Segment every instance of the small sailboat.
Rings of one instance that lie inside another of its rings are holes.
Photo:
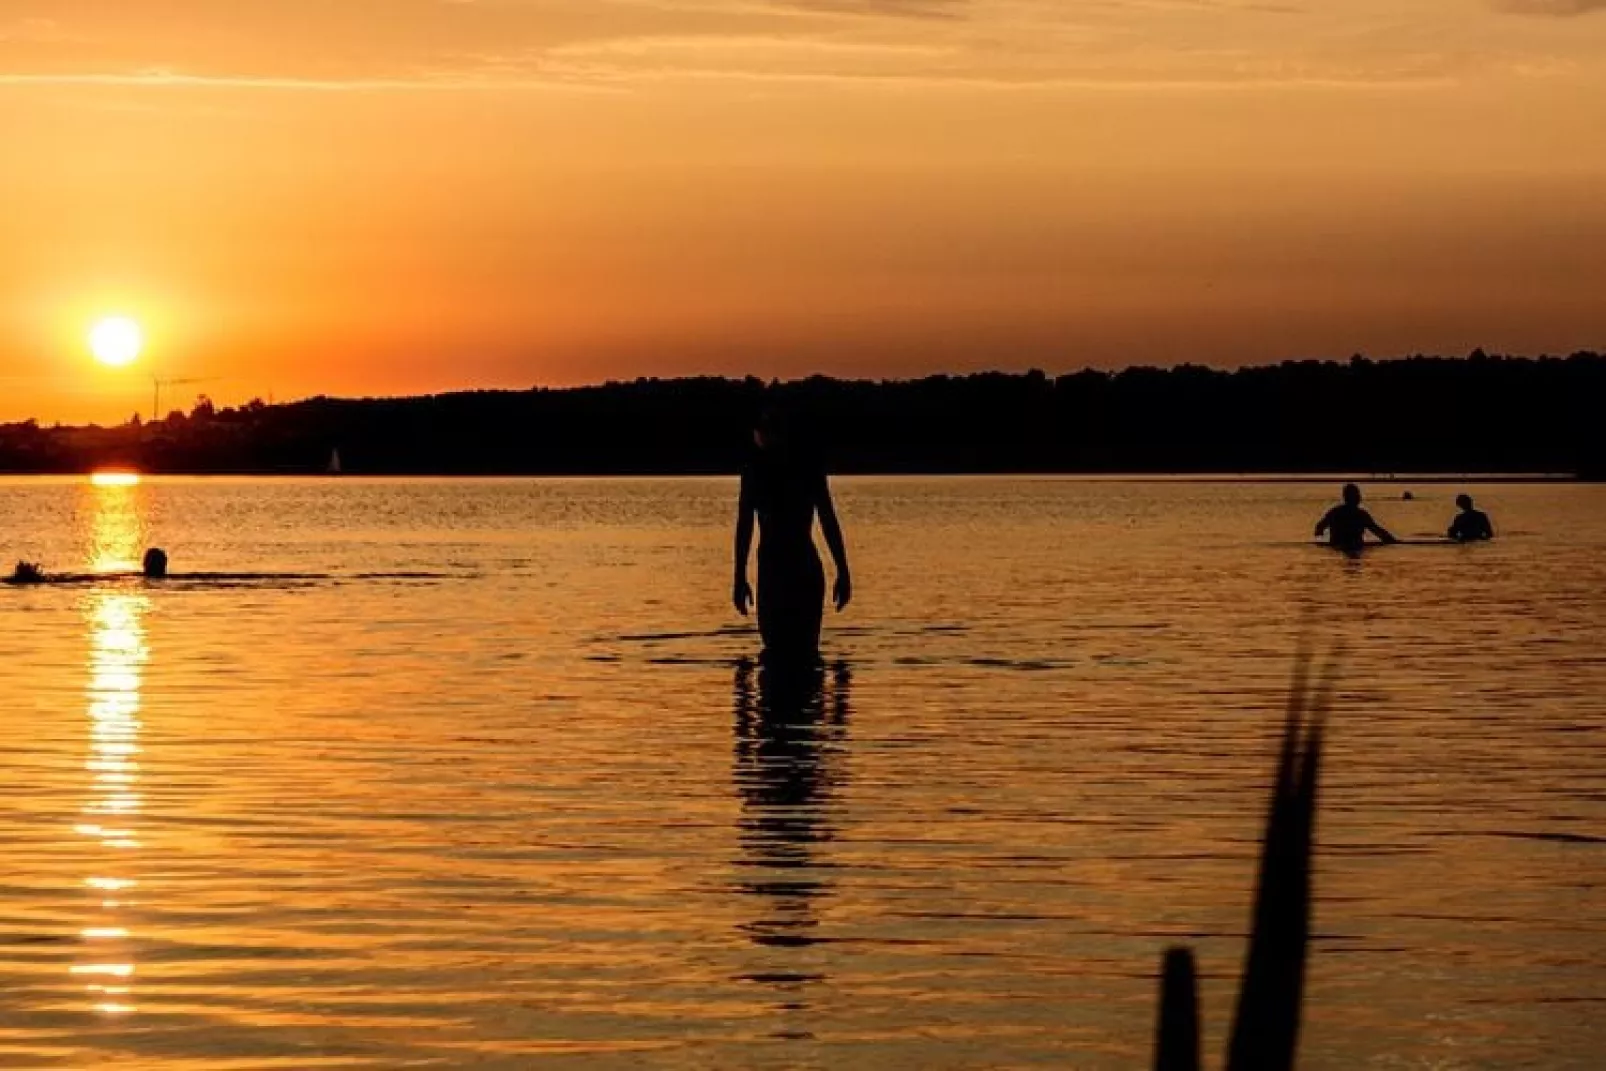
[[[336,447],[331,453],[326,471],[328,475],[335,476],[342,474],[342,465],[339,451]]]

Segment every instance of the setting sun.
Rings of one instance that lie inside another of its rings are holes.
[[[138,324],[128,317],[114,316],[99,320],[91,330],[89,338],[90,350],[97,361],[109,367],[123,367],[137,359],[143,347],[143,334]]]

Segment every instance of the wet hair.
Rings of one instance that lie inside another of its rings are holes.
[[[1469,510],[1473,508],[1473,500],[1470,495],[1463,493],[1456,498],[1456,504],[1460,509]]]
[[[1360,488],[1355,483],[1346,483],[1342,490],[1342,496],[1345,503],[1352,505],[1358,505],[1362,499],[1362,494]]]
[[[807,455],[809,442],[806,423],[792,406],[779,402],[772,401],[761,409],[753,426],[753,434],[756,445],[765,452],[789,457]]]
[[[754,424],[755,433],[768,436],[785,435],[790,429],[791,422],[788,412],[783,408],[777,405],[772,404],[766,406],[760,411]]]
[[[752,438],[759,455],[770,460],[811,468],[823,466],[823,444],[819,435],[820,425],[813,407],[806,400],[783,395],[766,397],[752,425]]]
[[[161,578],[166,577],[168,569],[168,554],[162,549],[155,546],[147,550],[143,558],[143,572],[146,577],[153,578]]]

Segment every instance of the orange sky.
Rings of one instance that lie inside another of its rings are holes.
[[[150,406],[150,374],[209,381],[172,389],[176,399],[401,392],[696,373],[900,375],[983,367],[1064,369],[1193,359],[1228,365],[1290,356],[1606,348],[1606,0],[795,0],[0,0],[0,419],[117,420]],[[81,339],[98,313],[137,316],[151,337],[145,361],[118,373],[91,364]]]

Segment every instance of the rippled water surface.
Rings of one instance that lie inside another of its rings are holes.
[[[764,677],[745,662],[757,641],[728,608],[731,481],[162,481],[124,488],[45,479],[0,481],[0,551],[68,572],[114,568],[164,544],[176,570],[259,575],[0,589],[0,853],[0,1068],[465,1068],[1141,1068],[1148,1057],[1159,955],[1177,940],[1198,947],[1210,1052],[1220,1052],[1243,943],[1275,729],[1300,631],[1345,648],[1323,792],[1305,1068],[1599,1068],[1606,1041],[1606,488],[1548,484],[1473,488],[1503,534],[1494,545],[1390,547],[1351,561],[1304,542],[1335,487],[1294,483],[860,479],[837,481],[859,600],[828,624],[826,671],[798,687]],[[1403,536],[1443,531],[1456,488],[1378,486],[1374,512]]]

